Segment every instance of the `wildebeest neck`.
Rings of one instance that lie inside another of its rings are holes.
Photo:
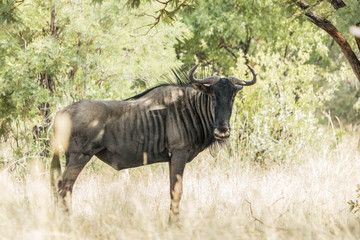
[[[197,91],[190,86],[183,86],[170,85],[166,86],[162,86],[155,89],[135,101],[140,103],[147,107],[150,111],[165,109],[167,118],[166,124],[167,134],[171,134],[170,139],[177,139],[173,141],[181,142],[184,145],[193,145],[201,148],[201,149],[205,148],[215,140],[213,136],[214,124],[214,105],[211,97],[206,94]]]

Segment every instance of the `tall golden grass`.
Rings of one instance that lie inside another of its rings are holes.
[[[25,180],[19,180],[11,167],[0,169],[0,239],[184,239],[360,239],[360,218],[350,211],[347,202],[355,197],[357,184],[360,183],[360,161],[357,149],[357,136],[346,136],[340,143],[331,145],[325,140],[320,150],[314,150],[310,146],[299,153],[297,158],[282,164],[277,163],[265,166],[249,162],[239,161],[240,156],[236,153],[230,158],[224,148],[214,157],[207,151],[201,154],[191,163],[187,165],[184,178],[184,192],[181,204],[181,219],[178,225],[168,225],[169,202],[168,164],[159,164],[117,172],[103,164],[97,165],[96,170],[90,165],[81,174],[75,185],[71,213],[66,213],[52,204],[48,172],[41,163],[41,158],[33,160],[28,166],[30,174],[26,175]]]

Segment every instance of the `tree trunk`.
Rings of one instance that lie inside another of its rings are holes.
[[[303,0],[297,2],[297,4],[301,9],[305,11],[305,15],[309,18],[309,20],[317,26],[325,31],[334,39],[341,49],[344,55],[348,61],[356,77],[360,82],[360,62],[348,42],[332,23],[328,20],[322,17],[315,12],[309,9],[311,7]],[[344,1],[330,1],[339,3]]]
[[[355,36],[356,44],[357,42],[358,49],[360,52],[360,36]],[[356,25],[356,26],[360,28],[360,23],[359,21]]]
[[[334,8],[336,10],[338,9],[346,6],[345,2],[341,0],[328,0],[330,3]]]

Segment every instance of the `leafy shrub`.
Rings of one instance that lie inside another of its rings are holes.
[[[314,65],[306,64],[309,56],[306,52],[299,52],[298,56],[291,59],[286,59],[275,53],[259,53],[249,60],[258,73],[258,82],[254,85],[250,87],[244,87],[241,97],[238,97],[234,107],[233,124],[235,130],[234,139],[235,143],[234,148],[243,153],[243,158],[252,161],[259,161],[260,163],[281,162],[290,159],[300,151],[306,145],[310,143],[316,145],[316,142],[321,140],[322,133],[317,124],[318,121],[315,115],[316,108],[332,93],[333,88],[328,88],[328,91],[316,89],[316,83],[319,79],[321,69]],[[233,75],[242,78],[246,78],[243,74],[247,68],[243,61],[239,61],[237,66],[233,71]]]
[[[360,124],[360,96],[359,83],[351,70],[343,65],[337,72],[337,74],[332,74],[332,77],[335,78],[338,83],[335,92],[331,98],[324,102],[323,111],[328,112],[332,119],[334,123],[339,124],[339,121],[346,125],[351,124]]]

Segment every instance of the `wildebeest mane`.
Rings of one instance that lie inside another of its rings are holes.
[[[160,84],[149,89],[148,89],[141,93],[131,97],[124,100],[122,101],[134,100],[138,99],[144,96],[153,90],[164,86],[186,86],[190,84],[191,82],[189,78],[188,73],[190,68],[188,67],[176,67],[171,70],[172,74],[173,75],[167,76],[162,76],[160,81],[158,82],[162,82]]]
[[[170,85],[168,84],[160,84],[160,85],[153,87],[141,93],[131,97],[123,100],[123,101],[134,100],[138,99],[150,92],[155,89],[160,87]]]

